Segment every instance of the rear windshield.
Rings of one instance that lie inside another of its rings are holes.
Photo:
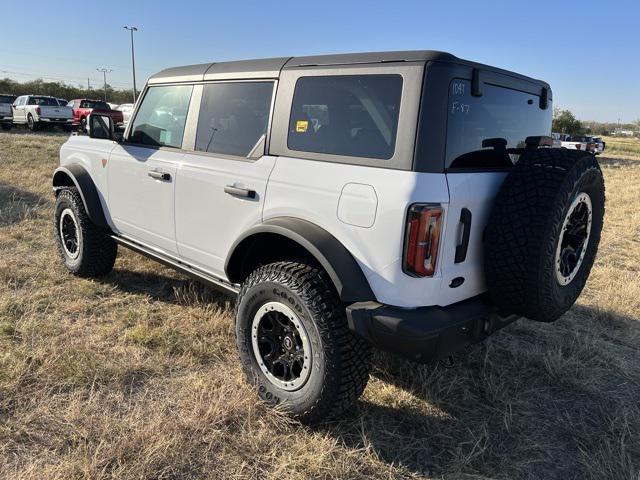
[[[7,95],[0,95],[0,103],[13,103],[16,97],[15,96]]]
[[[482,96],[476,97],[471,95],[471,81],[455,79],[450,83],[448,110],[446,154],[446,167],[469,169],[502,168],[510,166],[518,160],[518,155],[509,149],[525,147],[525,138],[532,136],[550,136],[551,132],[552,107],[550,102],[546,110],[539,107],[539,97],[535,95],[484,83]]]
[[[55,98],[47,97],[29,97],[28,105],[51,106],[60,106]]]
[[[105,102],[103,101],[87,100],[83,100],[80,104],[80,108],[98,109],[101,110],[110,110],[110,106]]]

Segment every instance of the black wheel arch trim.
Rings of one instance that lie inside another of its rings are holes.
[[[307,250],[326,271],[335,287],[340,298],[344,302],[375,301],[375,296],[360,266],[346,247],[333,235],[321,227],[311,222],[293,217],[277,217],[268,220],[248,230],[234,242],[225,263],[225,273],[231,282],[240,283],[242,261],[250,244],[245,243],[253,237],[262,233],[268,233],[281,235],[295,242]]]
[[[63,187],[74,186],[77,188],[88,216],[95,225],[105,228],[109,228],[102,206],[97,189],[90,175],[84,167],[78,164],[73,164],[59,167],[54,171],[52,182],[54,190],[58,190]],[[73,185],[68,184],[70,179]]]

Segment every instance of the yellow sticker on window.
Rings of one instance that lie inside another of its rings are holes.
[[[309,122],[306,120],[300,120],[296,122],[296,132],[299,133],[304,133],[307,131]]]

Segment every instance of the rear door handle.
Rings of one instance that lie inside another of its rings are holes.
[[[461,243],[456,247],[455,254],[455,263],[459,263],[463,262],[466,258],[469,242],[472,217],[471,211],[466,208],[462,208],[460,216],[460,222],[463,228],[462,239]]]
[[[226,193],[234,196],[254,199],[256,198],[256,193],[254,190],[243,188],[237,187],[233,185],[228,185],[224,187],[225,194]]]
[[[159,171],[151,170],[152,171],[148,171],[148,176],[149,176],[155,179],[163,181],[170,181],[172,176],[168,173]]]

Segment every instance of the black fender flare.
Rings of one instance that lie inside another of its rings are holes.
[[[375,300],[375,296],[360,266],[346,247],[333,235],[321,227],[308,221],[292,217],[277,217],[268,220],[248,230],[234,242],[225,263],[225,272],[230,281],[237,283],[241,280],[239,266],[245,253],[243,247],[248,248],[251,243],[251,238],[262,233],[281,235],[298,244],[309,252],[326,271],[335,287],[340,298],[344,302],[358,302]]]
[[[52,182],[54,192],[64,187],[75,186],[80,195],[87,213],[92,222],[98,226],[105,228],[109,228],[102,206],[97,189],[90,175],[84,167],[78,164],[73,164],[59,167],[54,171]]]

